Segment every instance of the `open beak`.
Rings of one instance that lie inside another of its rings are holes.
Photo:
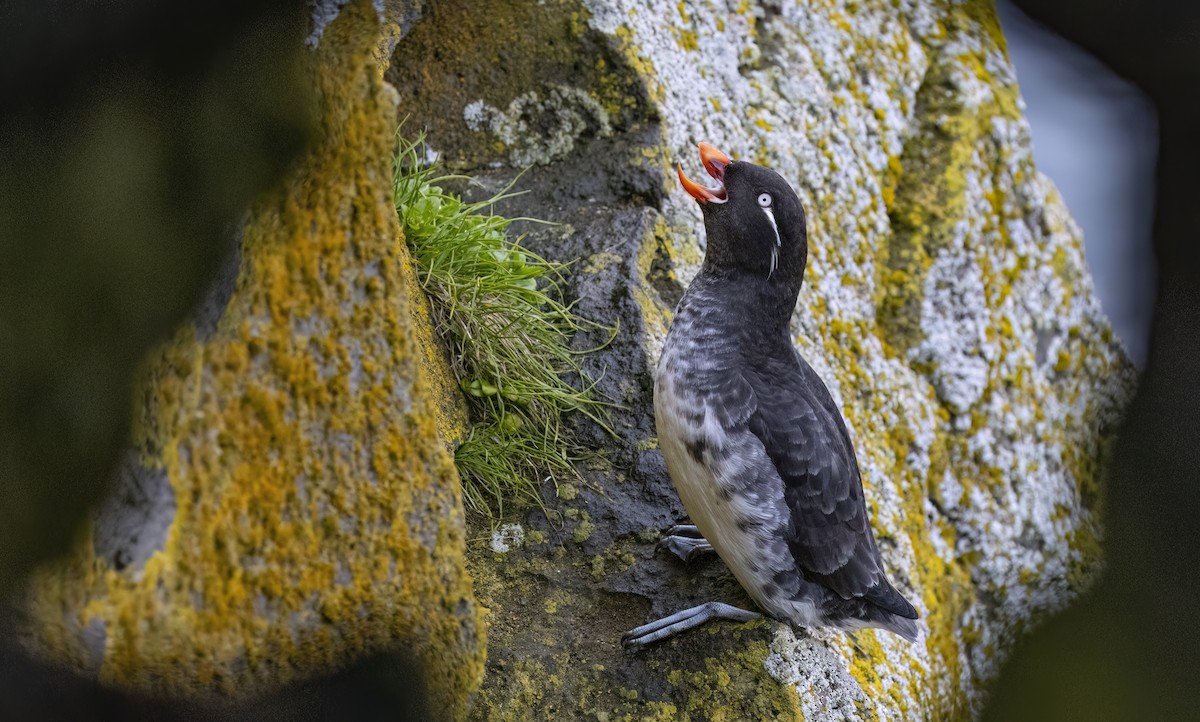
[[[700,143],[699,148],[702,164],[711,177],[717,181],[718,186],[713,189],[702,186],[686,177],[682,171],[681,165],[677,165],[678,176],[683,189],[700,203],[724,203],[728,200],[723,181],[726,168],[732,161],[728,156],[710,144]]]

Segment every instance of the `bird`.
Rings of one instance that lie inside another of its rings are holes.
[[[889,582],[867,513],[857,457],[841,413],[823,381],[793,345],[789,328],[807,265],[808,241],[804,206],[794,189],[774,170],[742,160],[735,160],[708,143],[699,143],[701,164],[718,185],[710,189],[691,180],[676,166],[681,186],[697,201],[703,215],[707,242],[702,267],[678,303],[655,373],[654,405],[658,442],[672,480],[692,524],[672,527],[661,543],[683,559],[714,550],[762,611],[794,628],[885,629],[913,642],[918,638],[917,609]],[[719,617],[745,622],[763,615],[714,600],[632,629],[623,638],[624,647],[636,650]]]

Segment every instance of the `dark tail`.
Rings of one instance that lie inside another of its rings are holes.
[[[917,642],[919,631],[915,620],[898,616],[879,609],[872,622],[879,627],[896,634],[911,642]]]
[[[894,633],[912,642],[918,641],[919,629],[915,620],[920,616],[915,609],[886,579],[882,579],[862,596],[845,599],[830,591],[826,599],[826,613],[830,624],[849,630],[867,627],[881,628]]]
[[[919,615],[911,603],[892,586],[888,580],[882,578],[876,585],[869,590],[863,597],[866,601],[892,614],[909,619],[917,619]]]
[[[887,581],[883,579],[864,596],[866,616],[871,623],[899,635],[912,642],[917,641],[918,629],[915,621],[919,616],[914,606]]]

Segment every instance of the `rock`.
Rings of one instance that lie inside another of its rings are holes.
[[[252,0],[216,10],[211,3],[196,4],[189,24],[162,22],[163,5],[133,4],[63,8],[47,3],[6,3],[0,6],[0,65],[10,69],[0,80],[4,109],[0,116],[0,370],[0,596],[9,596],[38,562],[66,553],[91,507],[98,502],[127,442],[134,377],[148,349],[160,343],[194,308],[227,251],[229,231],[255,197],[280,179],[312,133],[311,96],[296,63],[303,47],[290,42],[304,18],[282,4]],[[154,26],[153,34],[129,31]]]
[[[241,230],[238,252],[198,313],[146,360],[138,387],[132,445],[119,470],[115,495],[98,511],[90,532],[70,557],[38,572],[29,592],[33,645],[54,661],[93,671],[105,683],[162,696],[240,698],[277,689],[287,681],[347,665],[362,654],[400,646],[420,672],[431,707],[447,719],[461,718],[482,676],[486,631],[465,566],[464,518],[459,480],[444,441],[461,426],[447,369],[439,373],[428,351],[435,346],[390,195],[397,95],[383,82],[377,58],[397,31],[365,0],[345,5],[323,29],[304,65],[319,98],[320,135],[285,179],[254,203]]]
[[[612,344],[587,358],[587,370],[613,402],[614,439],[586,423],[578,430],[598,451],[579,467],[586,482],[574,496],[550,497],[551,516],[533,511],[522,520],[523,544],[499,555],[487,547],[488,529],[471,534],[486,541],[470,552],[481,602],[493,611],[488,673],[473,713],[475,719],[583,718],[844,719],[954,719],[978,713],[992,679],[1020,636],[1086,590],[1101,566],[1101,473],[1116,421],[1133,388],[1133,370],[1100,311],[1083,258],[1079,232],[1049,179],[1038,174],[1002,32],[991,4],[865,3],[813,7],[786,0],[756,4],[622,0],[441,1],[433,5],[396,49],[387,76],[401,94],[401,114],[429,130],[429,142],[451,166],[475,170],[495,189],[532,163],[505,211],[564,223],[550,230],[529,227],[528,245],[555,261],[577,259],[569,284],[583,315],[622,329]],[[711,625],[633,657],[620,650],[621,633],[654,617],[710,599],[750,603],[719,560],[682,565],[654,551],[658,535],[684,515],[654,443],[651,372],[675,302],[703,256],[700,214],[669,176],[675,159],[697,168],[696,141],[778,169],[800,192],[810,215],[810,263],[794,326],[796,345],[826,381],[847,419],[861,463],[869,511],[891,577],[920,610],[923,638],[914,645],[882,632],[795,631],[774,622]]]

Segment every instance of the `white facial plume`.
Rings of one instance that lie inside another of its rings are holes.
[[[763,192],[758,197],[758,204],[766,216],[775,234],[776,241],[774,246],[771,250],[772,255],[770,268],[768,274],[768,280],[778,266],[778,255],[781,245],[781,241],[774,215],[771,208],[772,202],[771,194]]]

